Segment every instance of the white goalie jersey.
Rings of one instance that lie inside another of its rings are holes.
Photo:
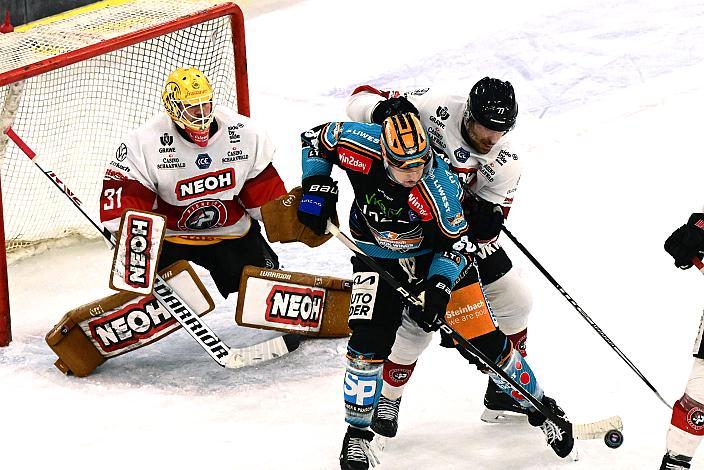
[[[418,110],[424,127],[435,151],[444,155],[453,169],[473,193],[486,200],[503,206],[506,214],[511,206],[520,179],[521,165],[518,154],[511,150],[511,141],[506,135],[486,154],[481,154],[472,148],[462,135],[463,117],[466,105],[466,97],[434,92],[426,88],[406,92],[396,91],[381,91],[366,85],[357,88],[349,99],[347,105],[347,116],[354,121],[371,122],[371,114],[378,103],[390,97],[405,96]]]
[[[104,177],[100,205],[101,220],[109,230],[116,231],[122,214],[126,209],[144,210],[158,213],[166,217],[167,240],[189,243],[212,243],[221,239],[242,237],[250,230],[251,217],[260,218],[259,208],[267,202],[286,193],[283,183],[272,163],[274,147],[264,130],[253,121],[222,105],[215,109],[216,130],[205,147],[201,147],[183,137],[170,117],[164,113],[159,114],[128,135],[109,164]]]

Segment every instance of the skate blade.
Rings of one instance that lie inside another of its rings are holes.
[[[369,441],[367,455],[370,464],[373,468],[381,464],[381,458],[385,449],[387,442],[387,438],[376,434],[370,443]]]
[[[492,410],[485,408],[485,409],[480,418],[483,422],[494,424],[524,424],[528,423],[527,415],[508,411],[496,410]]]
[[[575,462],[579,461],[581,456],[577,445],[575,441],[575,444],[572,450],[568,455],[566,458],[567,460]]]

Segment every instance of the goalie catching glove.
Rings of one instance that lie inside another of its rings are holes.
[[[318,235],[305,225],[298,220],[297,212],[302,196],[302,189],[300,186],[293,189],[287,194],[280,197],[264,205],[261,209],[262,218],[268,240],[272,242],[288,243],[297,241],[305,244],[310,247],[316,247],[323,244],[333,236],[330,234]],[[331,218],[334,224],[338,224],[337,214],[335,212]]]
[[[671,255],[674,259],[676,266],[682,269],[687,269],[691,267],[693,258],[697,257],[701,258],[704,248],[704,213],[693,213],[686,224],[675,230],[666,240],[664,246],[665,251]]]

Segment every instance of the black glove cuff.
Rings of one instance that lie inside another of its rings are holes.
[[[315,194],[323,197],[328,200],[336,203],[338,199],[338,189],[337,182],[327,175],[315,175],[304,178],[302,181],[302,192],[305,194]]]
[[[428,288],[433,288],[437,290],[437,292],[443,292],[449,300],[451,293],[452,285],[448,278],[444,276],[440,275],[433,275],[427,280],[427,284]]]

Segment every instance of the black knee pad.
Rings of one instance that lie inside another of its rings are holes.
[[[348,345],[348,349],[356,352],[362,355],[367,359],[377,360],[380,359],[386,359],[390,354],[396,335],[396,330],[380,328],[369,322],[358,321],[354,321],[349,323],[352,333]]]

